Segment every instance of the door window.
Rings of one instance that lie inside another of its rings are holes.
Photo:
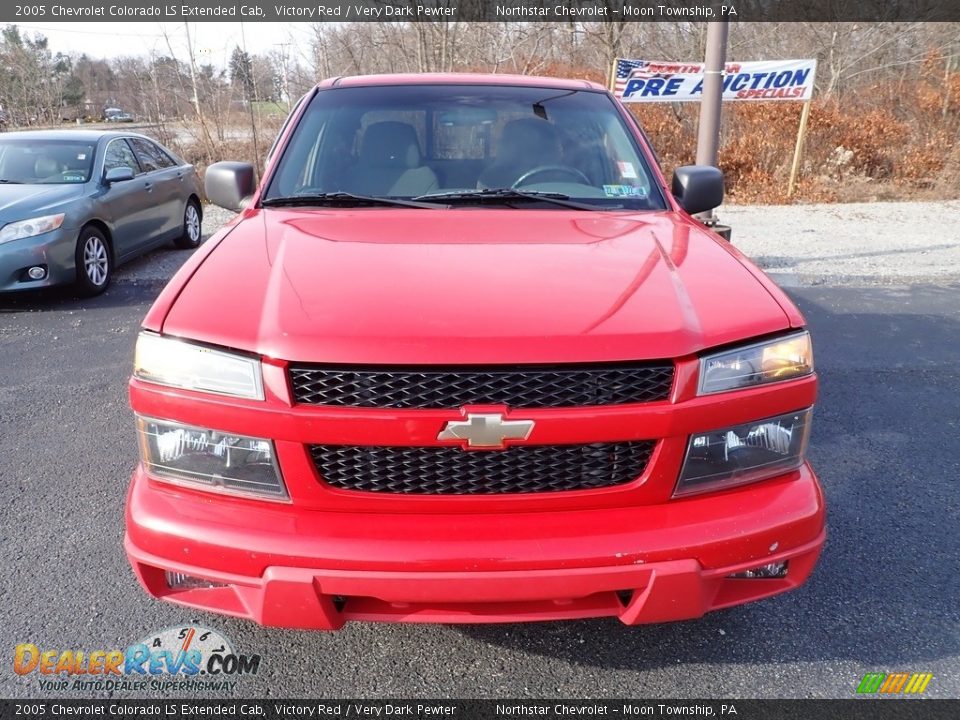
[[[135,151],[136,156],[145,172],[149,172],[174,166],[174,162],[157,146],[153,143],[147,140],[140,138],[131,138],[130,141]]]
[[[116,139],[111,141],[107,146],[104,158],[104,171],[105,173],[113,169],[121,167],[128,167],[132,169],[135,174],[140,173],[138,162],[134,154],[126,140],[122,139]]]

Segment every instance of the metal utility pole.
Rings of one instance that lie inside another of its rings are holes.
[[[192,102],[203,134],[206,150],[209,155],[213,156],[213,141],[209,131],[199,98],[198,85],[195,56],[188,23],[183,23],[186,37],[189,60],[189,67],[192,90]],[[173,55],[171,47],[171,57]],[[169,38],[167,38],[168,42],[169,48]]]
[[[287,49],[291,43],[274,43],[274,47],[281,47],[281,54],[280,56],[282,65],[283,83],[282,91],[284,100],[287,106],[288,112],[292,105],[292,101],[290,93],[288,66]]]
[[[247,99],[251,128],[254,158],[253,163],[255,167],[259,167],[260,161],[257,132],[257,128],[254,109],[254,104],[257,99],[256,74],[253,66],[253,62],[248,53],[245,40],[244,23],[240,22],[240,27],[242,48],[245,58],[250,64],[251,83],[253,95]]]
[[[696,161],[698,165],[717,165],[722,99],[722,85],[729,26],[729,21],[715,21],[707,24],[703,90],[700,108]],[[712,210],[698,215],[701,220],[712,221],[714,217]]]

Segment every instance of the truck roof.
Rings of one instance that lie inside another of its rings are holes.
[[[45,129],[4,132],[0,136],[5,139],[30,140],[54,140],[94,142],[106,137],[144,137],[138,132],[123,132],[115,130],[91,129],[53,128],[55,129]]]
[[[336,77],[323,80],[317,86],[321,88],[397,85],[460,84],[540,87],[573,90],[581,90],[586,89],[604,91],[605,87],[593,81],[508,74],[472,73],[406,73],[404,74],[380,74]]]

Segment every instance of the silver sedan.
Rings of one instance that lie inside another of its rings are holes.
[[[0,133],[0,292],[18,291],[74,282],[81,294],[93,295],[107,289],[114,267],[170,241],[180,248],[192,248],[201,244],[201,189],[194,167],[151,139],[138,134],[102,131],[57,130]]]

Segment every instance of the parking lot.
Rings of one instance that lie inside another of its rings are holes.
[[[166,279],[190,252],[162,250],[119,270],[107,294],[83,302],[64,292],[0,299],[0,483],[4,548],[8,557],[0,597],[4,611],[0,644],[9,655],[0,677],[4,696],[91,696],[75,692],[41,693],[35,677],[18,678],[9,663],[15,644],[29,642],[44,648],[93,650],[124,647],[153,631],[192,622],[217,629],[241,652],[263,656],[259,674],[239,679],[234,695],[250,697],[851,697],[864,672],[933,672],[928,697],[960,697],[960,576],[956,568],[960,539],[960,264],[955,227],[946,223],[957,202],[938,209],[897,206],[797,210],[793,219],[768,208],[734,208],[729,213],[736,245],[770,269],[785,285],[811,324],[821,385],[810,452],[827,494],[829,535],[823,557],[808,585],[789,595],[682,623],[630,628],[613,620],[490,626],[349,625],[337,635],[280,631],[154,602],[139,589],[122,550],[124,492],[138,453],[125,389],[139,322]],[[214,210],[205,219],[208,233],[227,216]]]

